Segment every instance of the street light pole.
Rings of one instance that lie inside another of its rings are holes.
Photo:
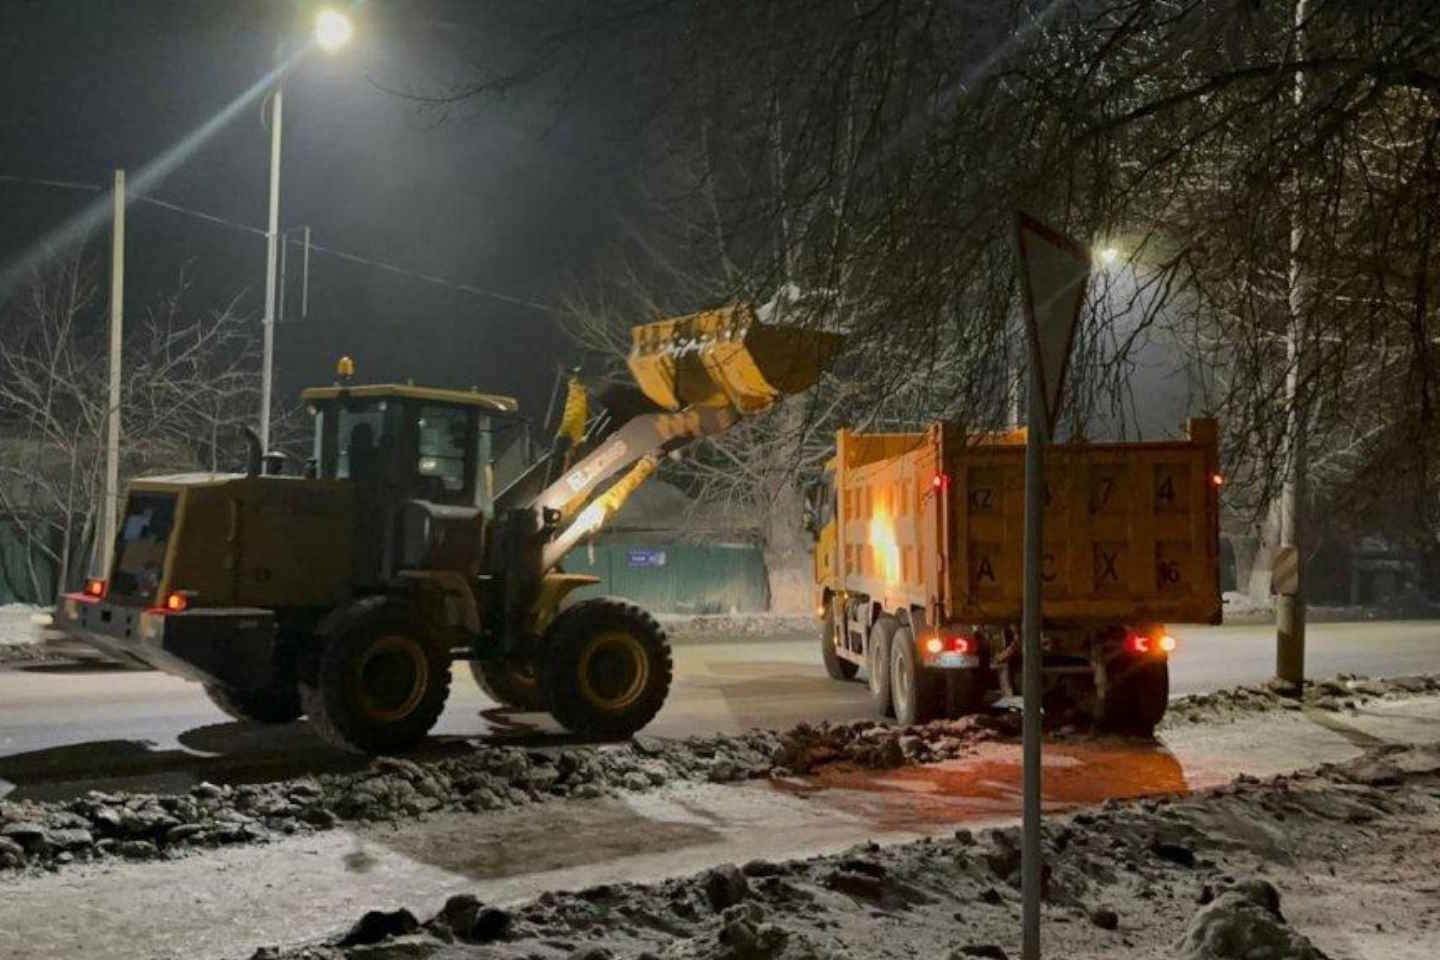
[[[262,451],[269,452],[271,399],[272,391],[275,313],[277,292],[277,265],[279,234],[279,199],[283,114],[283,85],[277,84],[272,99],[270,166],[267,244],[266,295],[263,323],[263,359],[261,393],[260,435]]]
[[[265,310],[263,320],[263,352],[261,393],[260,438],[263,453],[270,450],[271,399],[273,386],[274,338],[277,298],[277,261],[281,239],[279,231],[279,198],[283,119],[283,74],[286,68],[283,38],[276,48],[277,79],[272,97],[271,136]],[[322,9],[316,17],[313,43],[326,52],[335,52],[349,42],[354,26],[344,13],[330,9]],[[308,231],[307,227],[307,265],[308,261]]]

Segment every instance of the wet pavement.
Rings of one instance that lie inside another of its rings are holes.
[[[51,663],[0,668],[0,795],[56,800],[90,790],[179,791],[201,780],[237,783],[356,768],[364,762],[331,750],[302,723],[262,729],[227,721],[196,686],[158,673],[105,669],[94,664]],[[752,727],[783,728],[805,721],[853,719],[870,715],[865,685],[829,681],[819,663],[818,641],[744,642],[677,646],[676,679],[669,702],[646,732],[664,737],[739,731]],[[1325,677],[1342,670],[1379,676],[1430,672],[1440,667],[1440,622],[1397,622],[1310,625],[1307,660],[1312,676]],[[1172,662],[1172,695],[1197,692],[1264,679],[1274,666],[1272,626],[1175,627],[1182,646]],[[448,707],[432,739],[416,755],[433,756],[463,747],[465,739],[482,738],[540,746],[574,741],[543,715],[508,713],[486,699],[460,663]]]

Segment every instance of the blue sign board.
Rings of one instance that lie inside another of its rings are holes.
[[[652,549],[632,548],[627,551],[627,565],[632,568],[662,567],[666,565],[667,551],[663,549]]]

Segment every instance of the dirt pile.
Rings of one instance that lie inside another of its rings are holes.
[[[1018,954],[1019,835],[1011,828],[892,846],[860,845],[839,855],[784,862],[754,861],[653,884],[612,884],[571,892],[551,892],[519,905],[487,905],[461,895],[423,924],[408,913],[368,914],[327,943],[286,951],[265,947],[255,960],[526,957],[583,960],[662,957],[713,960],[889,956],[1008,957]],[[1284,919],[1279,888],[1317,871],[1355,869],[1368,855],[1387,863],[1431,834],[1440,815],[1440,750],[1402,748],[1375,750],[1354,762],[1260,783],[1244,779],[1203,795],[1117,803],[1046,824],[1043,910],[1048,952],[1066,957],[1319,960],[1326,955]],[[1415,863],[1417,896],[1429,889],[1435,863]]]

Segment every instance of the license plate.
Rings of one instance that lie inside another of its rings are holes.
[[[938,666],[944,668],[973,668],[979,666],[979,657],[975,655],[947,652],[940,655],[938,659]]]

